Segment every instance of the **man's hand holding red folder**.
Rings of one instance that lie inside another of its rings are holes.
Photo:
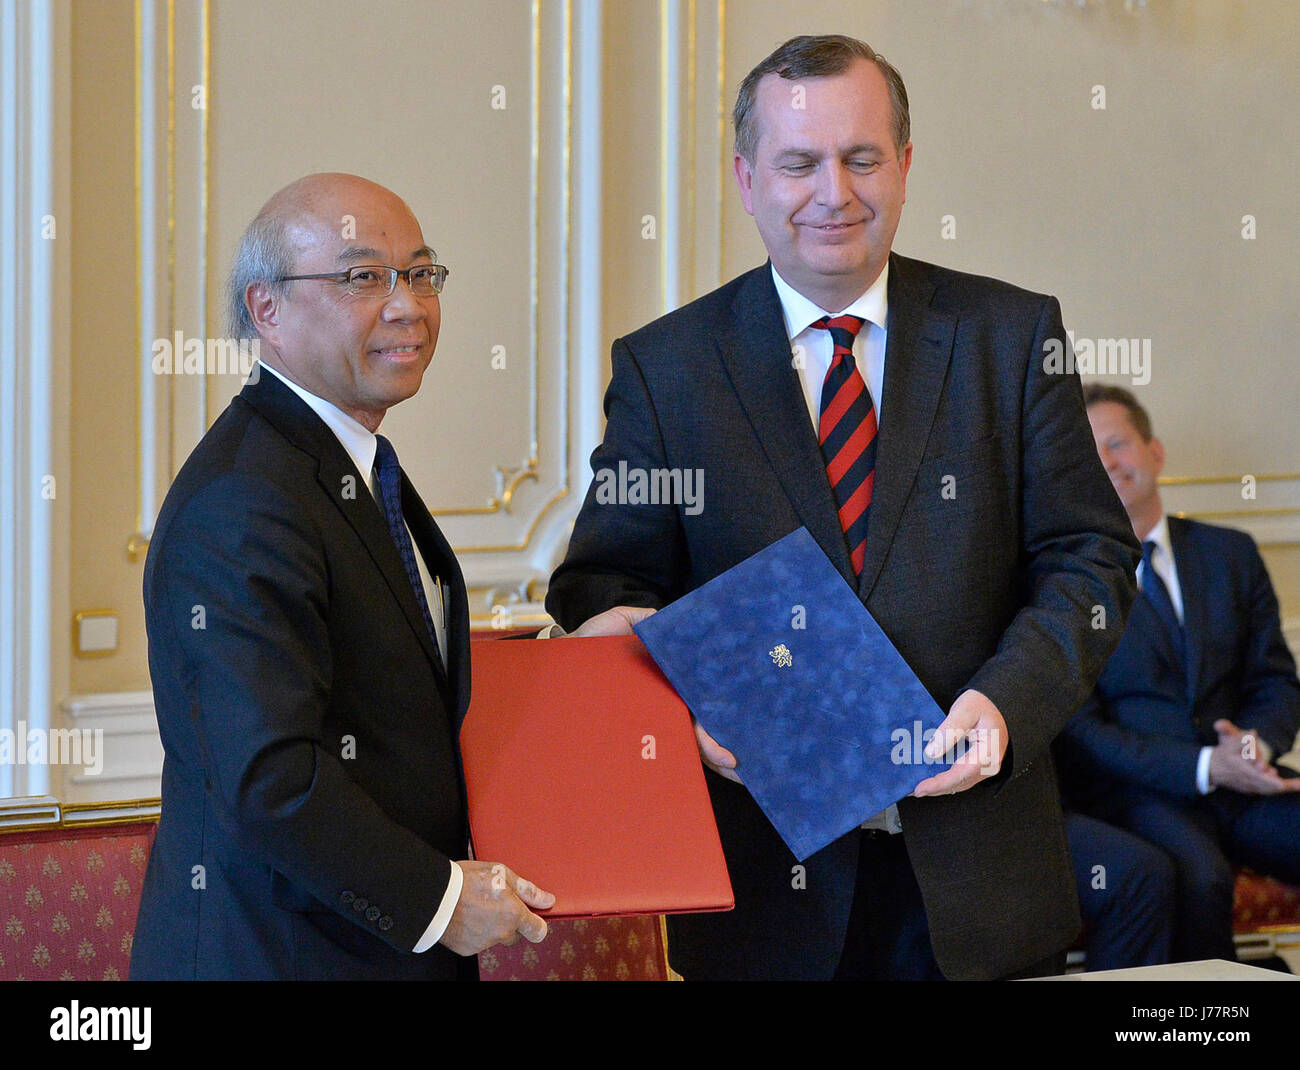
[[[547,922],[529,908],[546,910],[555,904],[555,896],[516,874],[501,862],[464,860],[456,862],[464,876],[459,899],[440,942],[459,955],[473,955],[497,944],[512,946],[522,936],[533,944],[542,941],[548,933]],[[567,638],[632,634],[632,625],[656,611],[650,608],[619,606],[591,617]]]
[[[521,878],[503,864],[468,860],[458,862],[464,878],[460,896],[440,943],[460,955],[473,955],[497,944],[514,945],[521,935],[534,944],[543,940],[547,933],[547,922],[528,908],[547,909],[555,904],[555,896],[538,888],[531,882]]]

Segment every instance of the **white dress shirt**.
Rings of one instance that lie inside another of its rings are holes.
[[[810,326],[823,317],[854,315],[866,321],[855,337],[853,349],[855,362],[871,393],[880,427],[887,331],[887,285],[889,268],[887,263],[874,283],[860,296],[842,310],[831,312],[823,309],[790,286],[773,267],[772,272],[793,353],[804,358],[795,364],[815,431],[819,427],[822,386],[835,353],[829,330]]]
[[[272,373],[306,403],[332,431],[366,481],[366,485],[378,505],[381,500],[373,463],[378,445],[375,434],[331,403],[311,393],[266,363],[260,363],[260,368]],[[434,625],[436,642],[445,666],[447,661],[445,602],[442,585],[438,578],[431,576],[418,545],[412,536],[411,541],[416,553],[417,565]],[[449,882],[442,901],[429,926],[413,950],[418,953],[428,950],[441,938],[458,901],[463,884],[463,872],[453,859]]]
[[[854,360],[872,396],[878,428],[881,424],[881,407],[886,354],[888,305],[887,290],[889,267],[888,263],[866,291],[841,311],[825,310],[790,286],[772,266],[772,275],[784,317],[787,335],[790,341],[797,371],[815,434],[819,430],[822,388],[834,355],[834,345],[828,330],[810,326],[823,317],[854,315],[865,321],[855,337],[853,348]],[[882,829],[891,833],[902,832],[897,805],[891,804],[887,809],[867,820],[861,827],[865,829]]]
[[[1140,540],[1144,543],[1152,540],[1155,544],[1151,559],[1152,567],[1167,589],[1172,605],[1180,623],[1184,623],[1184,608],[1176,561],[1174,556],[1167,517],[1162,513],[1155,526]],[[1202,795],[1214,790],[1209,781],[1209,770],[1212,747],[1204,746],[1199,753],[1196,774],[1196,787]],[[1139,588],[1145,591],[1148,581],[1146,563],[1144,559],[1138,566],[1137,577]]]

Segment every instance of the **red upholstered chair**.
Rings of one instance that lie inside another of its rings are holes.
[[[146,864],[156,829],[156,820],[135,820],[98,825],[85,823],[0,830],[0,980],[118,980],[127,978],[130,953]]]
[[[666,943],[662,916],[648,917],[575,919],[550,923],[547,939],[535,945],[522,940],[510,948],[499,946],[479,954],[479,971],[481,980],[602,980],[662,981],[677,976],[669,972],[666,957]]]
[[[1300,948],[1300,888],[1243,868],[1238,871],[1234,889],[1233,929],[1239,958],[1246,960],[1274,955],[1279,948]]]

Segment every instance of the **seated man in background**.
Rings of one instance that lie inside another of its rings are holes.
[[[1118,827],[1069,809],[1064,813],[1067,842],[1073,865],[1085,936],[1085,970],[1092,972],[1165,964],[1170,958],[1174,922],[1176,877],[1172,860],[1162,849]]]
[[[1067,803],[1075,809],[1129,830],[1171,855],[1177,875],[1173,960],[1234,959],[1231,923],[1235,864],[1243,864],[1291,883],[1300,882],[1300,776],[1272,761],[1293,747],[1300,724],[1300,682],[1282,634],[1277,600],[1257,548],[1246,533],[1164,515],[1157,484],[1165,457],[1146,412],[1127,390],[1093,383],[1084,393],[1098,451],[1145,551],[1138,575],[1140,591],[1118,649],[1106,666],[1093,693],[1066,730],[1060,744]]]

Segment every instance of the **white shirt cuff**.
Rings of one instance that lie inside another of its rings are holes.
[[[1209,794],[1215,788],[1210,783],[1209,774],[1211,755],[1213,748],[1208,745],[1201,749],[1198,759],[1196,775],[1196,783],[1198,791],[1203,795]]]
[[[458,902],[463,884],[463,872],[455,861],[450,861],[451,873],[445,893],[439,908],[422,937],[413,949],[416,954],[425,952],[434,946],[442,937]]]
[[[543,639],[562,637],[566,634],[563,628],[557,623],[552,623],[541,630],[536,638]]]

